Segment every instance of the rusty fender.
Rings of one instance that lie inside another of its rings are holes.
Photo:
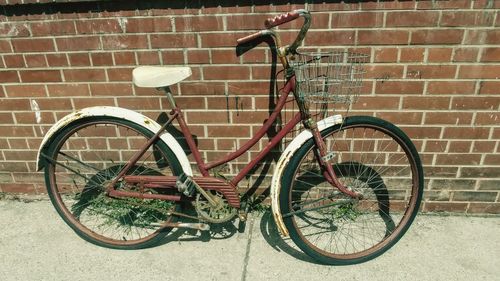
[[[149,130],[154,133],[158,132],[162,127],[155,121],[148,117],[134,111],[118,107],[102,106],[93,107],[85,108],[67,115],[54,124],[45,135],[37,155],[37,169],[38,171],[44,168],[44,162],[40,155],[48,146],[55,135],[69,124],[75,121],[85,118],[96,116],[105,116],[114,117],[132,122]],[[192,170],[187,157],[182,148],[173,136],[165,131],[160,137],[172,151],[180,162],[185,174],[191,176],[193,175]]]
[[[279,197],[281,190],[281,181],[282,175],[292,157],[304,143],[313,137],[311,131],[305,130],[295,137],[282,154],[276,165],[272,179],[271,190],[272,211],[275,222],[281,234],[286,237],[289,236],[288,231],[285,226],[283,220],[279,205]],[[318,122],[318,129],[322,131],[337,124],[341,124],[343,119],[341,115],[333,115]]]

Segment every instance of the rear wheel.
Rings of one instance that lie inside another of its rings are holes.
[[[321,262],[328,264],[350,264],[363,262],[378,256],[394,245],[408,229],[418,211],[423,189],[423,171],[417,151],[409,138],[397,127],[380,119],[364,117],[347,117],[343,124],[327,128],[321,132],[329,151],[336,154],[330,162],[339,180],[350,189],[362,194],[363,200],[354,199],[342,193],[328,183],[323,176],[314,154],[314,144],[312,139],[306,142],[293,156],[282,177],[282,189],[280,193],[280,208],[285,225],[292,239],[303,251]]]
[[[104,116],[84,119],[73,122],[56,135],[44,155],[46,161],[45,174],[47,189],[52,202],[61,217],[78,235],[88,241],[101,246],[120,249],[132,249],[148,247],[155,244],[168,233],[169,229],[163,225],[175,219],[168,212],[177,209],[177,202],[154,199],[124,198],[113,198],[106,195],[105,190],[135,152],[154,135],[151,131],[126,120]],[[179,175],[182,171],[181,165],[166,144],[160,139],[150,147],[129,171],[128,175]],[[176,189],[144,189],[137,184],[131,184],[121,180],[114,188],[124,191],[155,193],[177,195]]]

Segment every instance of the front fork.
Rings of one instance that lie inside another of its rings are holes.
[[[320,166],[327,181],[333,186],[343,193],[353,198],[361,199],[362,195],[351,190],[347,188],[344,184],[339,181],[337,176],[331,165],[326,158],[328,153],[325,142],[322,138],[316,123],[312,118],[308,118],[304,123],[305,127],[311,131],[313,136],[313,139],[317,149],[314,152],[318,162]]]

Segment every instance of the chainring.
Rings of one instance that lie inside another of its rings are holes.
[[[216,203],[216,206],[212,206],[199,192],[196,196],[196,200],[193,204],[197,212],[199,217],[203,220],[212,223],[223,223],[228,221],[235,217],[237,213],[237,209],[230,206],[227,201],[224,197],[223,194],[217,191],[209,191],[212,197]]]

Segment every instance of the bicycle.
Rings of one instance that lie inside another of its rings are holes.
[[[169,87],[191,75],[189,67],[141,66],[132,71],[136,86],[163,89],[172,108],[168,121],[162,125],[134,111],[115,107],[95,107],[82,109],[63,118],[48,131],[40,147],[38,158],[38,170],[44,168],[48,193],[55,208],[64,221],[83,239],[100,246],[118,249],[138,249],[156,245],[173,228],[208,230],[211,223],[224,223],[238,216],[241,221],[245,221],[250,203],[237,193],[237,185],[291,130],[302,123],[304,129],[286,147],[276,165],[271,184],[272,213],[280,233],[291,238],[306,254],[325,264],[351,264],[367,261],[380,255],[394,245],[405,233],[417,214],[423,191],[423,170],[417,150],[407,135],[393,124],[375,117],[333,115],[316,122],[311,112],[317,107],[323,118],[333,106],[348,107],[358,99],[366,56],[346,52],[302,53],[297,51],[311,24],[311,14],[305,10],[296,10],[265,21],[266,29],[238,40],[238,44],[245,44],[267,36],[273,38],[285,75],[285,85],[274,110],[252,139],[222,159],[205,163]],[[210,175],[209,171],[239,157],[261,139],[278,118],[289,96],[293,96],[299,110],[252,160],[231,180]],[[282,46],[276,27],[299,18],[305,19],[294,43]],[[194,175],[189,159],[175,138],[165,130],[176,119],[201,175]],[[196,211],[195,215],[183,211],[181,206],[191,204]],[[197,223],[183,222],[179,219],[196,219]]]

